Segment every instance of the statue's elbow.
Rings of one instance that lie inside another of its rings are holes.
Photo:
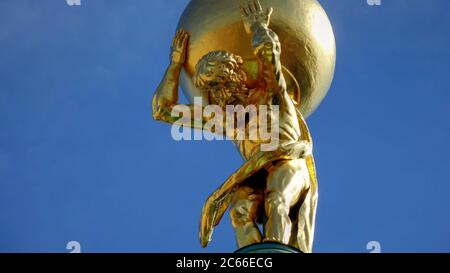
[[[153,102],[152,107],[152,115],[153,119],[157,121],[159,117],[158,118],[158,113],[157,108]]]
[[[153,105],[152,110],[152,116],[155,121],[162,121],[162,115],[160,110],[162,110],[157,106]]]

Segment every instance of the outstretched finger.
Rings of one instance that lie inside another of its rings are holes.
[[[241,13],[243,17],[248,16],[249,13],[248,12],[243,4],[242,3],[240,7],[241,9]]]
[[[181,29],[181,33],[180,34],[178,43],[181,48],[183,46],[183,42],[185,37],[187,34],[187,32],[183,29]]]
[[[255,12],[253,3],[252,1],[248,1],[247,6],[250,14],[253,14]]]
[[[184,36],[182,42],[182,47],[185,48],[189,39],[189,35],[186,31],[184,34]]]
[[[253,3],[255,10],[255,11],[259,12],[263,11],[262,7],[259,1],[260,0],[254,0]]]
[[[273,12],[273,8],[271,7],[269,7],[266,12],[268,18],[269,17],[270,19],[270,15],[271,16]]]
[[[180,32],[177,38],[177,47],[181,47],[182,46],[183,34],[183,30],[180,30]]]
[[[178,33],[176,33],[172,41],[172,47],[174,47],[175,46],[177,42],[175,41],[177,41],[177,37]]]
[[[177,30],[177,31],[172,42],[172,46],[176,47],[178,44],[179,38],[181,33],[181,29],[179,30]]]

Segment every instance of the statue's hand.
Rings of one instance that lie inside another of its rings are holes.
[[[189,33],[187,32],[183,29],[179,29],[176,33],[176,34],[173,40],[171,48],[171,64],[176,65],[180,65],[180,66],[184,64],[186,60],[187,51],[187,47],[189,38]]]
[[[260,0],[249,1],[246,5],[241,5],[241,14],[244,25],[247,33],[251,33],[251,27],[256,23],[262,24],[263,26],[268,27],[270,22],[271,15],[273,11],[272,7],[270,7],[264,11],[259,1]]]

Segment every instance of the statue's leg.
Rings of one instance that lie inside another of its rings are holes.
[[[240,248],[255,243],[261,242],[261,233],[256,223],[258,212],[262,204],[263,194],[262,192],[247,186],[242,186],[235,191],[230,211],[231,222],[235,232],[239,249]]]
[[[297,224],[298,228],[296,238],[290,238],[296,240],[298,247],[302,252],[307,253],[312,252],[312,247],[314,235],[315,220],[316,210],[317,206],[318,194],[317,190],[310,187],[306,193],[298,213],[298,219]]]
[[[266,241],[274,241],[289,245],[292,229],[292,224],[289,216],[290,208],[299,201],[301,195],[308,188],[309,175],[305,161],[301,158],[296,160],[286,160],[279,162],[269,170],[269,174],[267,180],[265,195],[265,209],[267,220],[264,227]]]

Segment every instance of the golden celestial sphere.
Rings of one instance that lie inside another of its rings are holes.
[[[299,89],[294,86],[300,86],[300,99],[295,96],[299,103],[302,114],[307,117],[315,110],[328,92],[333,78],[336,59],[336,48],[334,34],[328,17],[321,5],[315,0],[260,0],[263,8],[274,7],[270,27],[278,34],[282,47],[281,59],[284,69],[284,74],[291,89]],[[245,61],[245,67],[250,76],[248,84],[252,84],[251,79],[256,77],[257,63],[251,47],[251,38],[245,31],[240,15],[240,6],[245,0],[191,0],[182,15],[178,24],[178,28],[183,28],[190,33],[190,37],[187,61],[183,70],[181,80],[181,85],[187,98],[192,101],[194,96],[202,96],[201,92],[193,86],[192,79],[196,64],[201,57],[211,51],[218,50],[225,50],[243,57]]]

